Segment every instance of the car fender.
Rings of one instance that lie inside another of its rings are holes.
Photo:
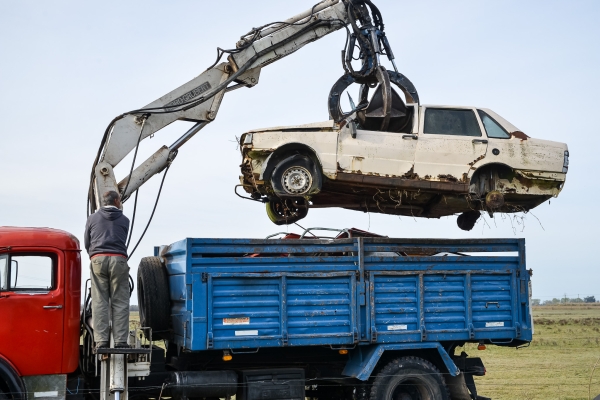
[[[323,169],[321,159],[315,150],[311,147],[302,143],[287,143],[281,146],[276,149],[266,158],[261,167],[259,179],[262,180],[266,180],[270,179],[271,174],[278,163],[283,160],[285,155],[295,151],[306,151],[310,153],[308,155],[314,158],[320,171],[323,172]]]
[[[507,164],[502,162],[499,162],[495,160],[488,160],[484,159],[480,160],[472,165],[467,175],[468,181],[470,182],[473,177],[477,172],[483,168],[494,165],[506,167],[511,169],[514,170],[514,168]]]

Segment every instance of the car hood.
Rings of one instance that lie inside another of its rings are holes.
[[[248,133],[272,132],[276,131],[281,132],[304,131],[328,131],[333,130],[336,124],[333,120],[328,120],[328,121],[312,123],[300,125],[282,126],[272,127],[252,130],[245,132]]]

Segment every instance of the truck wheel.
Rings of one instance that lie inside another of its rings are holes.
[[[308,157],[300,154],[296,154],[285,159],[278,164],[274,169],[271,176],[271,185],[275,193],[280,197],[300,197],[317,193],[321,190],[321,175],[314,162]]]
[[[137,281],[140,323],[141,327],[150,327],[152,330],[152,339],[168,339],[170,335],[171,321],[171,309],[167,271],[159,257],[146,257],[141,259],[138,269],[138,274]],[[143,332],[149,339],[147,330]]]
[[[301,198],[297,198],[295,199],[273,199],[266,203],[266,211],[269,218],[275,225],[287,225],[292,224],[307,216],[308,210],[306,199]]]
[[[0,359],[0,399],[5,400],[25,400],[26,398],[27,391],[22,380],[17,372],[8,362],[1,358]]]
[[[370,400],[449,400],[450,398],[448,391],[442,376],[438,369],[431,363],[423,359],[415,357],[403,357],[394,360],[385,366],[378,374],[371,388]]]

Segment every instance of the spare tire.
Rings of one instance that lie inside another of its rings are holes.
[[[140,323],[141,327],[148,327],[152,329],[152,339],[170,339],[171,333],[171,309],[167,271],[159,257],[146,257],[141,259],[138,269],[137,283]],[[144,334],[149,340],[149,332],[145,329]]]

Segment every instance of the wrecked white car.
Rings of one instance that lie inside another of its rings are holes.
[[[457,222],[460,229],[471,230],[482,211],[508,213],[528,211],[560,193],[565,183],[569,153],[566,144],[531,138],[496,113],[486,108],[404,104],[394,91],[392,111],[385,130],[380,130],[381,106],[376,93],[368,106],[337,123],[333,120],[305,125],[273,128],[249,131],[241,137],[242,165],[241,185],[253,199],[265,202],[269,218],[276,224],[290,224],[306,216],[309,208],[338,207],[366,212],[430,218],[459,214]]]

